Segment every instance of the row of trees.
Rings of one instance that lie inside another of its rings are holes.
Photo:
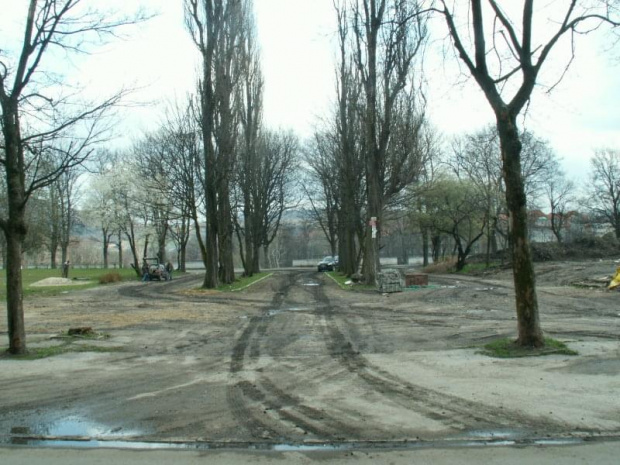
[[[166,261],[169,243],[174,244],[178,267],[184,272],[188,245],[193,234],[204,263],[208,264],[207,239],[203,236],[206,215],[205,192],[205,163],[202,154],[202,142],[195,100],[190,98],[185,106],[174,106],[169,109],[158,129],[145,135],[135,142],[132,148],[120,152],[103,154],[98,172],[89,180],[89,191],[83,202],[83,220],[89,226],[99,231],[98,239],[102,246],[104,266],[108,265],[108,251],[113,239],[121,251],[123,241],[128,244],[132,257],[132,265],[139,273],[141,260],[153,249],[161,262]],[[293,204],[291,185],[296,162],[297,138],[290,132],[261,130],[252,160],[235,160],[235,168],[230,179],[230,217],[220,219],[229,222],[240,251],[245,272],[248,276],[260,271],[259,250],[266,256],[280,226],[283,212]]]
[[[509,220],[509,242],[514,270],[519,343],[525,346],[543,346],[527,227],[527,194],[523,159],[524,133],[518,129],[518,118],[528,102],[551,52],[568,36],[574,36],[605,23],[617,26],[617,1],[592,2],[572,0],[560,7],[550,3],[548,12],[535,10],[533,0],[502,6],[495,0],[461,2],[401,0],[335,0],[338,23],[339,53],[336,107],[329,124],[316,133],[307,161],[314,173],[324,172],[334,176],[330,186],[323,184],[323,195],[330,200],[331,212],[323,226],[334,237],[345,272],[350,275],[360,267],[367,283],[375,282],[379,268],[379,249],[386,212],[405,200],[424,209],[424,183],[436,182],[437,141],[427,122],[418,64],[428,38],[429,22],[441,18],[450,36],[449,48],[482,90],[496,116],[505,204]],[[184,0],[186,25],[201,58],[202,68],[197,85],[197,96],[173,114],[160,131],[148,135],[131,150],[131,157],[122,156],[114,163],[103,163],[102,174],[108,175],[115,221],[101,225],[102,236],[120,231],[131,244],[135,267],[140,254],[132,232],[136,219],[152,227],[161,253],[170,231],[176,231],[180,250],[193,222],[206,267],[204,287],[211,287],[234,280],[232,245],[235,235],[243,247],[245,273],[256,272],[258,249],[268,247],[277,230],[284,209],[294,203],[285,197],[294,165],[295,137],[266,131],[262,124],[262,78],[250,0]],[[6,242],[7,293],[10,351],[17,354],[26,351],[20,264],[27,228],[27,206],[34,193],[53,184],[90,157],[97,144],[108,138],[108,112],[124,97],[124,90],[97,102],[76,101],[76,93],[65,93],[55,77],[45,72],[46,61],[76,51],[116,34],[118,29],[145,20],[144,14],[123,17],[94,10],[88,0],[30,0],[25,14],[23,44],[14,54],[0,54],[0,101],[2,112],[2,163],[7,200],[0,221]],[[559,19],[541,35],[534,35],[535,16],[559,13]],[[143,212],[121,221],[120,207]],[[484,221],[488,235],[492,218],[489,206]],[[475,235],[480,225],[472,223],[465,227]],[[206,219],[204,232],[200,226],[203,214]],[[456,173],[466,169],[455,162]]]
[[[378,251],[383,216],[390,202],[418,177],[424,177],[424,156],[433,152],[418,149],[433,147],[433,143],[422,146],[418,122],[421,114],[409,111],[413,106],[411,73],[413,60],[425,42],[429,17],[441,18],[448,30],[451,50],[483,92],[495,115],[500,150],[501,176],[509,222],[509,244],[513,266],[518,328],[518,344],[530,347],[544,346],[544,340],[540,324],[534,272],[528,237],[528,211],[523,159],[524,133],[518,129],[518,118],[528,103],[552,51],[562,45],[564,36],[575,37],[604,23],[618,27],[618,4],[612,1],[590,2],[569,1],[562,7],[552,4],[535,11],[533,0],[508,5],[492,0],[472,0],[468,2],[423,2],[399,0],[344,0],[336,3],[340,44],[340,60],[337,116],[330,137],[318,136],[315,153],[322,154],[330,144],[334,147],[329,154],[333,168],[345,166],[348,170],[337,175],[335,186],[348,178],[361,195],[354,195],[323,187],[323,195],[333,197],[328,204],[337,212],[342,212],[339,225],[344,243],[339,255],[347,274],[355,269],[348,241],[352,231],[357,231],[362,254],[364,280],[374,282],[379,268]],[[546,24],[540,34],[534,34],[537,14],[558,18],[554,25]],[[484,226],[493,221],[488,210],[478,233],[472,223],[465,226],[474,239],[483,234]],[[461,243],[462,232],[459,227],[453,234],[461,255],[466,253],[467,245]],[[322,161],[312,170],[319,178],[327,165]],[[329,218],[325,223],[325,230],[332,233],[337,229]],[[364,167],[350,176],[351,161]],[[405,127],[405,138],[399,140],[399,123]],[[356,208],[352,199],[363,198],[364,204]],[[397,154],[402,146],[407,157],[400,159]],[[554,197],[558,196],[561,186],[553,186]],[[352,220],[357,215],[364,226]]]
[[[59,84],[59,76],[51,71],[53,61],[74,52],[87,52],[92,44],[101,43],[116,34],[118,30],[145,20],[145,15],[139,13],[128,17],[98,10],[85,0],[30,0],[18,8],[24,8],[22,40],[15,50],[0,50],[0,101],[2,132],[0,163],[4,175],[5,203],[0,214],[0,225],[6,242],[7,310],[10,353],[23,354],[26,350],[21,269],[23,245],[28,233],[27,205],[37,192],[57,182],[62,183],[61,178],[86,161],[97,145],[109,138],[111,123],[111,111],[126,94],[125,89],[97,101],[87,101],[77,92]],[[50,195],[58,195],[52,188]]]
[[[262,123],[262,105],[263,83],[253,15],[253,2],[249,0],[184,0],[186,25],[202,60],[202,71],[198,85],[198,96],[195,112],[201,144],[199,149],[204,167],[202,181],[206,221],[206,240],[201,247],[206,270],[204,284],[207,288],[215,287],[220,283],[231,283],[234,279],[233,254],[233,239],[237,237],[241,248],[245,273],[251,275],[259,270],[259,250],[266,251],[276,235],[284,210],[290,206],[291,200],[287,197],[296,160],[297,141],[293,134],[266,130]],[[196,232],[199,226],[195,217]]]

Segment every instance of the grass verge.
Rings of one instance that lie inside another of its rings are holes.
[[[13,360],[38,360],[68,353],[79,353],[88,352],[103,353],[118,352],[123,349],[119,347],[106,347],[90,345],[76,344],[72,344],[70,341],[63,344],[54,346],[39,348],[34,348],[28,349],[28,353],[24,355],[9,355],[6,348],[0,349],[0,359]]]
[[[99,286],[103,276],[104,282],[111,273],[119,276],[121,280],[136,280],[137,276],[133,269],[113,269],[94,268],[90,269],[70,269],[70,278],[80,285],[60,286],[51,286],[37,287],[32,285],[37,282],[47,278],[57,278],[61,277],[61,269],[26,269],[22,270],[22,277],[24,296],[52,296],[57,295],[71,291],[81,290]],[[0,299],[6,300],[6,270],[0,270]]]
[[[472,274],[477,275],[492,272],[497,270],[501,268],[501,262],[492,262],[488,265],[485,263],[467,263],[464,268],[460,271],[454,273],[465,274]]]
[[[235,282],[229,285],[227,284],[221,285],[217,287],[217,290],[223,292],[234,292],[243,290],[252,285],[273,275],[273,272],[260,272],[262,273],[257,273],[250,277],[243,276],[235,279]]]
[[[503,338],[484,345],[479,353],[492,357],[501,358],[512,358],[531,357],[551,355],[565,355],[574,356],[579,354],[575,351],[570,349],[562,342],[549,338],[545,338],[545,346],[541,348],[525,348],[517,345],[513,339],[507,338]]]

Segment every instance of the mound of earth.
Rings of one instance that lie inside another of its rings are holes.
[[[88,283],[88,281],[76,281],[66,278],[54,277],[50,277],[31,284],[32,287],[60,286],[83,285]]]
[[[534,260],[538,262],[551,261],[576,260],[603,259],[620,256],[620,246],[618,241],[613,237],[606,236],[606,237],[585,238],[566,243],[532,243],[532,251]]]
[[[592,237],[578,239],[573,241],[564,243],[550,242],[531,242],[532,257],[535,262],[586,261],[597,259],[620,259],[620,242],[612,235],[607,235],[603,237]],[[490,255],[491,261],[501,261],[508,267],[510,267],[510,252],[506,249]],[[468,260],[469,263],[484,263],[486,260],[486,254],[480,254],[472,255]]]

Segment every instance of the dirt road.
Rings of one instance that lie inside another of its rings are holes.
[[[26,302],[30,346],[58,343],[52,337],[72,326],[90,326],[111,336],[105,340],[85,343],[121,349],[111,353],[75,353],[37,361],[0,360],[0,442],[7,444],[76,440],[94,445],[122,441],[179,443],[198,442],[212,447],[271,448],[329,443],[338,446],[391,447],[408,443],[433,445],[488,442],[527,444],[599,438],[620,438],[620,294],[565,286],[564,280],[601,274],[612,265],[602,262],[540,269],[539,294],[544,329],[549,335],[564,341],[581,355],[502,360],[479,355],[475,347],[498,336],[514,336],[516,327],[509,272],[482,278],[432,276],[430,289],[389,294],[342,292],[328,276],[307,271],[280,272],[242,292],[226,294],[196,292],[201,276],[189,276],[169,282],[135,283],[71,293],[52,299],[36,299]]]

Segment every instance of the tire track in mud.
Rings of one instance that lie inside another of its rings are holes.
[[[303,400],[281,389],[265,375],[259,375],[253,382],[243,378],[240,373],[246,368],[246,361],[257,362],[261,356],[260,345],[268,336],[269,326],[272,319],[270,313],[282,308],[300,273],[290,273],[281,277],[286,281],[280,282],[270,305],[263,309],[262,315],[250,318],[233,347],[230,365],[230,374],[232,382],[227,391],[227,398],[234,420],[251,435],[252,439],[289,441],[302,439],[309,434],[315,439],[329,441],[344,440],[347,434],[357,435],[357,429],[331,416],[325,411],[306,405]]]
[[[318,286],[311,290],[317,302],[324,303],[319,307],[327,323],[324,328],[325,341],[331,356],[349,371],[364,381],[372,390],[405,408],[434,420],[438,421],[449,427],[459,430],[486,430],[512,428],[528,429],[543,428],[550,430],[562,430],[562,425],[553,421],[530,418],[518,413],[495,409],[487,405],[475,402],[420,386],[407,381],[374,365],[360,353],[339,327],[339,321],[346,325],[346,320],[339,320],[322,286]]]

